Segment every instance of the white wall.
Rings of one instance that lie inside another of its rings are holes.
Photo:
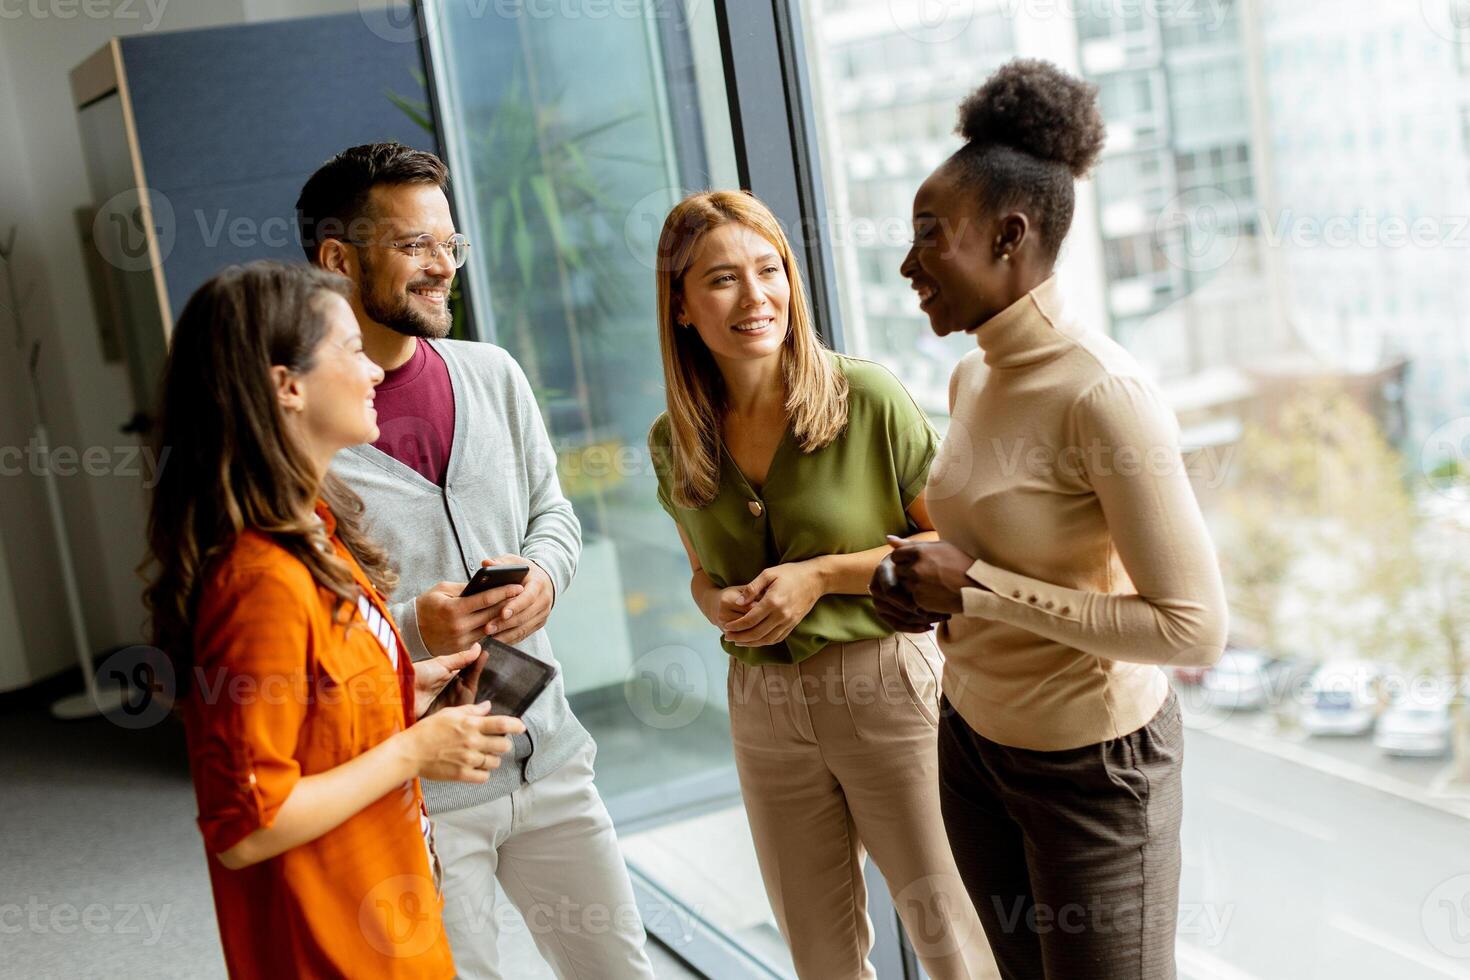
[[[117,430],[132,412],[125,369],[103,362],[72,212],[91,200],[69,82],[69,70],[116,36],[152,30],[176,30],[360,9],[358,0],[122,0],[78,4],[64,0],[31,0],[26,4],[7,4],[0,14],[0,237],[11,224],[19,226],[17,260],[21,277],[35,285],[26,313],[31,334],[44,340],[41,373],[53,443],[78,448],[127,446],[134,441]],[[140,641],[144,616],[136,567],[143,557],[144,493],[138,477],[76,475],[60,478],[74,561],[81,574],[88,636],[93,651]],[[75,663],[68,635],[64,596],[39,477],[27,473],[0,476],[0,530],[10,583],[24,641],[22,650],[0,629],[0,689],[14,685],[15,678],[37,680]],[[13,351],[10,318],[0,309],[0,449],[25,446],[32,425],[20,356]],[[83,9],[110,13],[104,18],[87,18]]]

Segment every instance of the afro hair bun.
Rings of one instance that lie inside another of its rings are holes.
[[[1097,106],[1097,88],[1065,72],[1049,62],[1033,59],[1016,59],[1002,66],[959,106],[957,133],[970,143],[981,145],[1004,145],[1037,158],[1064,164],[1075,178],[1082,178],[1091,170],[1106,140],[1106,127]]]

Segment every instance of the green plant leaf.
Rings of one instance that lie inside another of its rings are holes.
[[[505,252],[505,239],[508,221],[510,217],[510,208],[509,201],[504,197],[497,197],[491,202],[490,225],[490,253],[492,265],[498,265],[503,259]]]
[[[510,198],[515,219],[513,231],[513,245],[520,272],[523,287],[529,290],[532,284],[532,264],[534,243],[529,228],[527,227],[519,184],[512,184],[509,189]]]
[[[434,133],[435,128],[430,117],[427,103],[408,99],[389,90],[385,93],[390,102],[398,108],[416,124],[430,133]]]
[[[529,177],[529,183],[538,200],[558,251],[571,266],[580,267],[583,263],[580,253],[572,239],[566,232],[554,189],[548,176],[544,174],[534,174]]]

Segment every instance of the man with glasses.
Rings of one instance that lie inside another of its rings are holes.
[[[447,169],[435,155],[388,142],[354,147],[329,160],[308,180],[297,203],[298,222],[309,261],[352,279],[366,354],[386,371],[374,397],[380,439],[339,453],[332,470],[365,500],[368,530],[398,564],[401,584],[391,611],[415,660],[461,650],[487,634],[554,663],[543,625],[571,579],[581,550],[580,524],[558,486],[556,458],[527,379],[506,350],[490,344],[451,340],[450,287],[472,244],[456,231],[446,194]],[[645,935],[608,813],[592,783],[595,743],[570,711],[559,674],[523,717],[527,730],[484,785],[423,782],[443,871],[444,919],[459,976],[498,978],[496,882],[521,913],[544,957],[559,977],[648,978],[653,974],[644,950]],[[531,573],[522,583],[460,597],[478,567],[506,563],[528,564]]]

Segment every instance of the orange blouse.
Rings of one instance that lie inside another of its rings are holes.
[[[246,530],[215,566],[203,589],[196,618],[193,687],[183,705],[191,766],[225,958],[231,977],[354,977],[437,978],[455,975],[440,915],[442,903],[425,843],[423,802],[417,780],[409,781],[314,840],[244,869],[228,870],[215,858],[257,829],[269,826],[299,778],[335,768],[412,724],[413,678],[411,663],[384,601],[335,535],[335,520],[323,503],[317,509],[337,554],[350,565],[368,603],[332,618],[340,600],[315,584],[306,566],[264,534]],[[396,668],[384,643],[396,646]]]

